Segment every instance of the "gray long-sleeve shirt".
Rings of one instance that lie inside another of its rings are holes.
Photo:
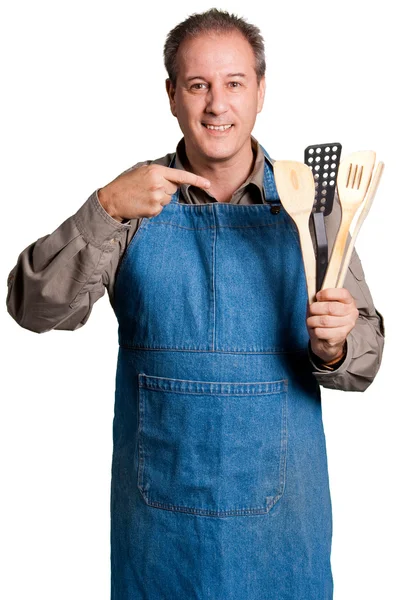
[[[106,288],[112,307],[114,282],[122,256],[139,227],[141,219],[132,219],[126,223],[119,223],[104,210],[98,199],[97,188],[77,212],[61,224],[54,232],[39,239],[22,251],[8,278],[7,310],[21,327],[40,333],[52,330],[75,330],[85,324],[89,317],[95,302],[104,295]],[[310,358],[313,372],[319,384],[332,389],[364,391],[373,380],[380,366],[384,342],[384,332],[383,319],[374,306],[359,257],[354,250],[344,285],[355,299],[359,314],[356,325],[347,338],[347,351],[345,359],[338,368],[331,370],[324,369],[310,353]],[[249,204],[262,203],[264,196],[263,180],[264,160],[263,151],[255,138],[251,136],[254,164],[251,174],[233,195],[230,202],[234,204]],[[198,204],[217,202],[208,191],[189,185],[181,185],[180,190],[180,202]],[[340,221],[341,210],[336,197],[332,213],[325,220],[330,252],[333,245]],[[176,168],[189,170],[185,150],[185,142],[183,137],[176,147]],[[127,171],[152,163],[168,166],[174,154],[168,154],[161,158],[137,163]]]

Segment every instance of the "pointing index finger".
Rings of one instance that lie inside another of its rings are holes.
[[[181,169],[177,169],[168,167],[163,167],[163,177],[171,182],[181,184],[187,184],[202,188],[210,188],[211,182],[207,179],[190,172]]]

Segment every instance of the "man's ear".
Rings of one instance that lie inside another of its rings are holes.
[[[168,77],[165,82],[166,89],[169,99],[170,105],[170,109],[172,113],[176,118],[177,116],[176,112],[175,93],[175,89],[172,82]]]
[[[260,81],[258,88],[258,98],[257,113],[260,113],[263,107],[264,101],[266,84],[265,75],[263,75]]]

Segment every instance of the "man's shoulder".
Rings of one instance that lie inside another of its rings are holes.
[[[151,161],[148,161],[148,164],[156,164],[164,166],[168,166],[171,162],[173,158],[175,153],[169,153],[164,156]]]
[[[138,162],[136,163],[125,171],[123,172],[125,173],[145,165],[147,166],[151,164],[155,164],[163,166],[169,166],[173,157],[175,153],[169,153],[157,159],[151,159],[143,161]]]

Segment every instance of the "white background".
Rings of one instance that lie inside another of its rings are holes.
[[[396,291],[399,268],[400,171],[399,82],[400,44],[396,4],[386,0],[375,5],[360,1],[245,2],[233,1],[216,5],[259,26],[265,39],[267,64],[265,106],[252,133],[275,159],[303,160],[303,150],[308,144],[341,141],[344,155],[357,150],[373,149],[386,166],[377,197],[356,245],[377,307],[385,316],[387,338],[382,368],[372,386],[363,394],[323,390],[323,407],[333,506],[334,528],[332,558],[336,600],[377,599],[395,600],[401,598],[400,582],[399,437],[399,296]],[[7,276],[22,249],[57,226],[76,211],[93,191],[139,160],[154,159],[174,151],[182,132],[169,111],[162,54],[166,35],[178,23],[193,13],[213,7],[209,2],[155,2],[72,0],[67,3],[26,0],[10,4],[1,15],[1,193],[3,226],[1,264],[4,298]],[[117,323],[106,294],[95,306],[87,325],[75,332],[51,332],[40,335],[19,328],[4,309],[1,313],[2,358],[0,438],[1,448],[1,560],[0,597],[9,600],[36,598],[43,600],[105,600],[109,598],[109,500],[114,382],[117,351]]]

